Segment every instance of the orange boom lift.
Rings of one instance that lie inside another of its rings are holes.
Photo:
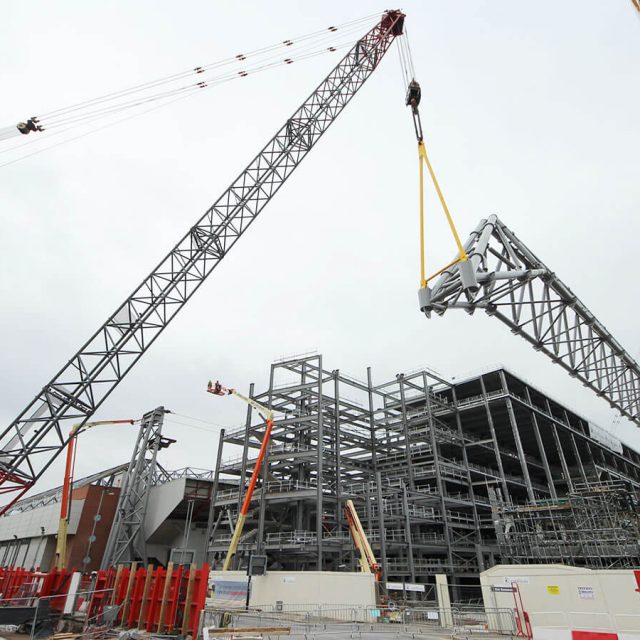
[[[273,412],[254,400],[241,394],[234,389],[223,387],[217,380],[215,384],[209,381],[207,391],[212,394],[221,396],[230,395],[234,395],[253,407],[263,418],[266,422],[266,428],[264,436],[250,481],[241,508],[223,566],[222,570],[226,571],[230,570],[233,559],[236,553],[237,549],[256,484],[268,444],[273,425]]]
[[[112,424],[129,424],[133,425],[136,421],[129,419],[124,420],[98,421],[74,424],[69,434],[70,438],[67,444],[67,453],[64,478],[62,492],[59,523],[55,556],[55,565],[56,569],[61,569],[65,568],[66,558],[67,536],[70,513],[72,484],[73,480],[73,473],[75,464],[76,444],[77,436],[82,432],[88,429],[96,426]]]

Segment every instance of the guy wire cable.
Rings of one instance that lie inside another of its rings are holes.
[[[60,122],[71,122],[76,116],[83,119],[87,115],[81,112],[103,105],[104,110],[122,110],[138,106],[143,102],[166,98],[179,92],[200,87],[205,73],[233,65],[244,67],[279,59],[288,64],[293,55],[299,56],[323,42],[331,43],[336,39],[361,28],[363,23],[371,20],[375,16],[367,16],[336,26],[332,26],[272,45],[210,63],[121,90],[109,93],[65,107],[42,113],[12,127],[0,128],[0,140],[34,132],[40,132]],[[191,76],[197,76],[200,82],[175,89],[168,89],[148,95],[149,91],[155,90]],[[241,69],[236,73],[247,74],[247,69]],[[287,52],[288,57],[282,59],[283,50]],[[136,94],[147,93],[142,98]],[[118,104],[109,104],[120,100]]]
[[[254,68],[249,68],[246,72],[229,74],[212,82],[205,83],[204,86],[196,85],[189,87],[179,95],[170,100],[167,95],[163,96],[165,101],[148,109],[132,113],[122,118],[107,123],[99,127],[87,130],[79,134],[12,159],[0,164],[0,168],[10,165],[48,150],[101,131],[112,126],[143,115],[197,94],[203,90],[214,87],[232,80],[254,75],[259,72],[281,66],[286,66],[294,62],[302,61],[328,53],[332,53],[353,44],[352,39],[345,43],[341,43],[321,50],[308,53],[298,58],[287,59]],[[109,112],[95,114],[91,117],[77,118],[75,123],[59,123],[50,127],[55,130],[44,138],[35,138],[13,146],[0,150],[0,155],[21,149],[27,145],[36,144],[58,135],[74,130],[79,126],[86,125],[93,121],[111,116],[123,110],[116,108]],[[129,105],[130,109],[152,101],[156,101],[161,98],[141,100],[134,105]],[[64,124],[68,125],[58,131],[58,126],[63,126]],[[1,136],[2,129],[0,129],[0,140]]]

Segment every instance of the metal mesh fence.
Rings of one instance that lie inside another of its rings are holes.
[[[249,610],[240,610],[207,608],[203,611],[201,623],[204,640],[210,640],[208,629],[213,637],[220,627],[252,629],[264,637],[282,635],[305,636],[324,635],[348,633],[350,637],[372,634],[384,634],[393,636],[446,634],[457,633],[475,633],[511,635],[517,633],[513,609],[458,608],[444,609],[436,607],[418,607],[396,608],[354,605],[322,605],[306,604],[288,605],[283,604],[253,607]]]

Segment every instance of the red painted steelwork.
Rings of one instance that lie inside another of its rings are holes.
[[[31,599],[42,598],[51,598],[51,608],[62,609],[69,588],[71,573],[65,570],[58,570],[54,569],[47,573],[34,570],[29,570],[19,567],[11,567],[9,568],[0,568],[0,592],[3,605],[20,605]]]

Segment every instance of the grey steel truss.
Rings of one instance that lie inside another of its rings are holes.
[[[471,267],[456,265],[442,274],[431,287],[420,291],[420,308],[429,317],[432,312],[441,315],[449,308],[459,308],[471,313],[477,308],[500,319],[516,334],[521,336],[608,402],[615,409],[640,425],[640,367],[596,317],[558,277],[494,215],[480,222],[465,245]]]
[[[385,12],[379,23],[360,39],[219,198],[139,286],[39,393],[17,418],[0,435],[0,494],[8,494],[10,501],[0,513],[29,489],[66,445],[70,424],[86,422],[219,263],[313,147],[376,68],[397,35],[401,35],[404,16],[400,11]]]
[[[144,527],[144,520],[147,509],[150,490],[156,478],[158,450],[167,446],[173,441],[162,437],[162,429],[165,412],[164,407],[159,407],[143,416],[130,464],[123,478],[115,517],[107,543],[101,566],[103,568],[123,562],[138,561],[146,562],[146,551]]]

